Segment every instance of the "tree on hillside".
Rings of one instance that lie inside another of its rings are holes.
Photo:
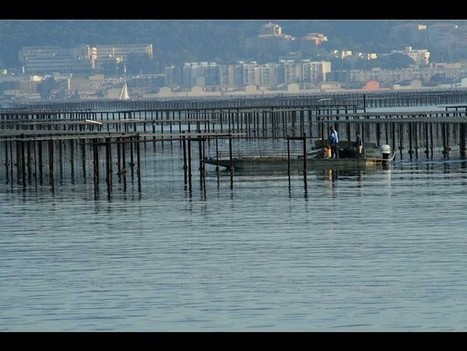
[[[378,58],[378,63],[380,68],[385,69],[402,69],[407,68],[415,64],[414,60],[408,56],[400,53],[392,53],[394,54],[384,55]]]

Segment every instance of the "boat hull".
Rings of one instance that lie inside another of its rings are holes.
[[[379,158],[375,157],[367,158],[307,158],[305,161],[303,157],[296,158],[272,157],[253,157],[243,158],[219,159],[209,158],[205,159],[205,163],[231,170],[252,171],[267,170],[298,171],[320,169],[360,169],[368,167],[387,167],[392,160],[393,156],[391,155],[386,158]]]

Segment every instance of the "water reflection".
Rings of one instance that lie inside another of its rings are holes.
[[[184,187],[183,172],[176,162],[149,162],[142,177],[142,193],[131,181],[123,192],[123,184],[115,184],[111,199],[107,199],[105,186],[95,199],[93,182],[64,181],[51,192],[48,184],[29,188],[0,186],[0,218],[2,225],[2,309],[0,324],[2,330],[152,330],[161,331],[186,330],[321,330],[325,331],[360,330],[465,330],[467,265],[464,209],[466,194],[466,160],[432,162],[399,162],[388,168],[310,170],[305,176],[297,171],[289,179],[286,173],[234,174],[232,190],[229,171],[221,176],[208,172],[205,184],[200,184],[199,173],[194,173],[192,194]]]

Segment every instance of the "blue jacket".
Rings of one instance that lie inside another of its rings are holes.
[[[330,135],[329,138],[329,142],[332,146],[332,144],[337,144],[339,142],[338,135],[337,131],[333,130]]]

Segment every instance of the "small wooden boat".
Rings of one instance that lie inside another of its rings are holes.
[[[305,169],[309,170],[318,169],[355,169],[367,167],[387,167],[395,157],[395,152],[391,150],[390,145],[378,145],[370,143],[364,145],[363,153],[360,156],[348,141],[340,144],[338,158],[331,158],[330,153],[327,147],[319,146],[313,149],[309,153],[291,154],[287,153],[278,155],[240,155],[209,157],[205,158],[205,163],[230,170],[254,171],[265,170],[303,171]]]

